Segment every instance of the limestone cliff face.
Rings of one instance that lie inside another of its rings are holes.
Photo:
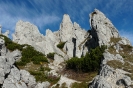
[[[73,33],[74,29],[73,30],[73,25],[69,16],[70,15],[65,14],[63,17],[62,23],[60,25],[59,36],[61,41],[65,42],[69,40],[71,38],[72,38]]]
[[[15,62],[20,59],[21,55],[21,51],[17,50],[12,51],[12,52],[5,47],[5,44],[4,37],[0,36],[0,88],[41,88],[43,87],[48,88],[49,84],[50,86],[49,82],[37,83],[36,84],[36,80],[32,74],[31,76],[29,72],[25,70],[21,70],[16,67]]]
[[[119,36],[119,35],[118,31],[111,22],[103,13],[96,9],[95,10],[95,11],[90,14],[90,25],[92,30],[91,31],[92,37],[96,40],[94,41],[98,42],[98,45],[108,45],[109,41],[110,43],[110,39],[111,37],[118,38]]]
[[[14,41],[20,44],[28,44],[32,45],[35,43],[33,42],[38,42],[42,41],[43,37],[40,33],[37,27],[37,26],[34,25],[28,22],[24,22],[20,20],[20,21],[17,22],[16,27],[15,34],[13,36],[13,41]]]
[[[133,69],[129,68],[133,65],[133,61],[131,61],[133,56],[133,48],[129,40],[120,36],[117,29],[116,29],[108,18],[106,18],[104,14],[98,10],[95,9],[90,15],[90,26],[91,24],[90,36],[92,36],[90,40],[88,42],[87,40],[88,47],[92,47],[104,45],[107,45],[108,48],[107,49],[103,55],[104,56],[102,61],[101,64],[101,69],[99,70],[99,74],[95,77],[89,87],[90,88],[131,88],[132,82],[132,81],[131,77],[133,76],[132,71]],[[127,70],[128,67],[131,71]],[[129,48],[127,50],[127,46],[131,48]],[[94,43],[95,45],[93,46],[92,44]],[[131,74],[130,75],[130,76],[127,75]]]
[[[65,47],[63,49],[67,54],[69,57],[69,58],[74,56],[81,57],[81,55],[84,53],[85,55],[87,51],[87,49],[85,53],[83,52],[83,46],[82,42],[86,39],[85,38],[86,31],[81,28],[75,21],[74,24],[71,22],[69,15],[65,14],[63,17],[62,23],[60,24],[59,37],[60,41],[62,42],[66,42]]]
[[[46,54],[50,52],[54,52],[53,45],[54,47],[53,41],[58,41],[58,39],[54,36],[52,32],[48,30],[46,31],[47,35],[46,36],[48,37],[46,37],[41,34],[36,26],[28,22],[18,21],[16,25],[15,33],[13,35],[13,41],[19,44],[27,44],[31,45],[37,50],[41,52]]]
[[[72,58],[70,57],[76,56],[81,57],[82,54],[86,54],[87,50],[88,49],[82,48],[85,47],[82,43],[85,39],[85,37],[86,31],[82,29],[81,28],[76,22],[72,23],[70,18],[69,15],[65,14],[63,17],[63,19],[60,25],[60,30],[53,33],[51,30],[47,29],[46,32],[46,36],[44,36],[41,34],[36,26],[28,22],[25,22],[21,21],[17,22],[15,32],[13,35],[13,41],[20,44],[27,44],[31,45],[37,50],[46,54],[50,53],[51,52],[55,52],[63,56],[63,57],[67,57]],[[59,42],[66,42],[65,45],[64,49],[63,47],[63,53],[58,47],[57,49],[57,44],[61,43]],[[65,52],[67,53],[64,53]]]
[[[41,52],[46,54],[46,55],[51,52],[55,52],[54,59],[53,63],[49,63],[49,67],[52,69],[51,72],[53,74],[58,75],[57,71],[59,71],[63,67],[59,64],[66,60],[76,56],[79,57],[83,56],[87,53],[91,51],[89,50],[98,46],[105,45],[107,45],[107,48],[104,54],[100,65],[101,67],[98,73],[99,73],[90,83],[90,88],[130,88],[133,83],[133,69],[130,67],[133,67],[133,59],[132,61],[133,53],[133,48],[129,40],[120,36],[117,29],[114,26],[111,22],[103,13],[96,9],[90,15],[90,24],[91,30],[86,31],[79,26],[80,25],[75,22],[73,24],[69,16],[70,15],[65,14],[61,23],[60,26],[59,30],[55,32],[53,32],[49,29],[46,30],[46,37],[41,34],[36,26],[28,22],[25,22],[21,21],[17,22],[15,32],[13,35],[13,41],[20,44],[27,44],[31,45],[37,50]],[[13,66],[14,60],[11,51],[8,55],[4,45],[4,41],[3,43],[1,42],[0,46],[2,47],[1,50],[1,56],[0,63],[5,63],[5,66],[4,64],[0,65],[1,66],[0,71],[4,71],[4,73],[0,73],[0,83],[3,83],[7,85],[6,83],[10,81],[9,80],[8,78],[11,78],[16,81],[17,80],[23,84],[19,86],[25,86],[25,84],[29,83],[28,85],[30,86],[36,84],[36,87],[34,88],[38,88],[45,85],[45,83],[39,84],[37,84],[35,82],[33,77],[30,78],[34,81],[30,82],[29,78],[25,78],[24,76],[28,77],[29,75],[27,72],[23,71],[19,71]],[[56,46],[61,42],[65,42],[64,48],[60,49]],[[18,79],[13,76],[17,73],[12,73],[16,71],[16,72],[22,75],[17,75]],[[10,72],[10,75],[6,80],[4,77],[5,75]],[[12,56],[12,57],[11,61],[9,61],[2,58],[10,58],[9,56]],[[10,67],[10,69],[4,70],[4,68],[9,68],[9,66],[12,66],[12,71]],[[61,77],[61,81],[65,78]],[[11,62],[10,63],[8,66],[7,62]],[[63,82],[62,81],[60,82],[59,80],[59,84]],[[11,88],[17,88],[12,85],[13,87]],[[0,41],[3,41],[1,37]],[[70,85],[69,81],[67,84]],[[74,82],[76,81],[71,81]]]

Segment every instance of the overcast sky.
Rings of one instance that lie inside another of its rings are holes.
[[[2,32],[5,32],[6,29],[10,30],[11,35],[15,30],[16,21],[17,23],[19,20],[28,21],[36,25],[39,29],[41,33],[45,35],[45,33],[46,29],[50,29],[53,31],[57,31],[59,28],[60,22],[61,24],[63,14],[69,14],[72,21],[72,22],[76,22],[83,28],[87,30],[90,29],[89,22],[89,14],[96,8],[103,12],[112,22],[118,30],[120,32],[121,36],[127,37],[132,43],[133,45],[133,0],[0,0],[0,25],[2,25]]]

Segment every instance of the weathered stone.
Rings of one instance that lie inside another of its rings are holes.
[[[92,81],[93,85],[90,85],[89,88],[112,88],[112,87],[106,80],[106,79],[101,76],[96,76],[93,82]]]
[[[56,54],[55,53],[54,58],[53,64],[58,66],[60,63],[64,62],[64,58]]]
[[[10,31],[8,30],[4,33],[2,34],[5,35],[7,38],[9,35]]]
[[[12,52],[8,51],[6,55],[7,61],[8,63],[9,61],[10,65],[13,65],[14,64],[16,60],[20,59],[21,55],[21,52],[18,50],[16,50]]]
[[[47,80],[46,82],[39,83],[34,87],[37,88],[49,88],[50,84]]]
[[[96,9],[95,10],[95,11],[90,14],[90,20],[91,32],[92,38],[96,39],[94,40],[96,41],[93,43],[98,42],[98,45],[101,45],[99,46],[104,45],[108,45],[109,41],[110,43],[110,38],[115,37],[113,38],[118,38],[119,36],[119,34],[117,30],[108,18],[106,18],[106,17],[103,13]]]
[[[7,52],[7,50],[5,46],[5,44],[4,37],[0,37],[0,56],[5,56]]]
[[[73,29],[73,25],[70,18],[68,14],[64,14],[62,22],[60,25],[59,35],[62,42],[65,42],[71,38],[72,38],[73,32],[75,29]]]
[[[36,81],[34,77],[35,76],[30,75],[30,73],[28,71],[24,70],[20,70],[20,72],[21,78],[20,78],[23,82],[27,84],[29,88],[35,86],[36,85]]]
[[[126,38],[125,37],[121,37],[121,40],[117,43],[124,45],[131,45],[130,41]]]

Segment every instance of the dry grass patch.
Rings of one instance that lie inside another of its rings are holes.
[[[126,60],[124,64],[123,65],[120,61],[116,60],[110,60],[112,61],[108,61],[107,64],[108,65],[116,69],[118,68],[119,69],[123,69],[123,70],[128,72],[132,74],[125,74],[128,75],[130,78],[131,76],[132,81],[133,79],[133,65],[132,65],[128,62]]]
[[[115,50],[113,46],[111,46],[108,48],[108,52],[115,55],[117,54],[116,49]]]
[[[116,68],[120,68],[119,69],[123,67],[123,63],[117,60],[110,60],[112,61],[108,61],[107,64],[108,65],[116,69]]]
[[[115,44],[121,40],[121,38],[116,38],[112,37],[111,39],[110,37],[110,42],[116,43]]]
[[[120,50],[120,54],[124,59],[124,61],[127,61],[133,63],[133,53],[131,53],[133,48],[132,46],[128,45],[122,45],[120,46],[124,49],[121,51]]]
[[[133,73],[133,67],[129,62],[125,62],[123,67],[123,71],[124,70],[128,72]]]
[[[34,70],[34,71],[39,69],[40,65],[38,64],[33,64],[33,62],[29,62],[31,63],[28,63],[24,66],[16,66],[20,69],[23,69],[29,71],[30,70]]]
[[[120,45],[122,49],[123,47],[123,52],[129,53],[133,51],[132,50],[133,47],[129,45],[121,45]]]
[[[68,78],[73,79],[77,81],[88,82],[92,81],[92,79],[99,73],[97,72],[86,72],[88,73],[73,71],[75,70],[65,70],[67,69],[63,70],[60,74],[65,75],[67,75]]]
[[[88,88],[88,83],[84,82],[80,83],[76,83],[76,82],[72,84],[71,87],[72,88]]]

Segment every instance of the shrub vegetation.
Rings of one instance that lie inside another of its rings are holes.
[[[7,48],[8,49],[11,51],[13,51],[17,49],[21,51],[22,51],[22,50],[24,46],[16,43],[15,42],[11,42],[13,41],[7,37],[3,35],[0,35],[0,37],[4,37],[5,43],[5,45]]]
[[[54,59],[54,55],[55,53],[54,52],[52,53],[47,54],[47,58]]]
[[[36,51],[32,46],[28,45],[26,45],[26,47],[22,50],[22,54],[21,61],[16,63],[16,64],[20,66],[24,66],[26,64],[32,61],[34,65],[35,64],[40,64],[40,62],[48,62],[47,58],[40,52]]]
[[[47,58],[43,55],[45,54],[41,54],[43,53],[37,51],[31,46],[26,44],[22,45],[12,42],[12,40],[7,37],[3,35],[0,35],[0,37],[4,37],[5,43],[5,45],[7,48],[8,49],[11,51],[13,51],[17,49],[21,51],[22,53],[21,61],[17,62],[16,61],[16,65],[23,66],[32,61],[33,61],[34,64],[40,64],[40,62],[48,62]]]
[[[54,83],[55,85],[56,81],[57,83],[60,78],[61,77],[57,77],[51,74],[49,74],[49,75],[43,72],[45,70],[40,71],[42,70],[38,71],[29,71],[31,75],[33,75],[36,79],[37,82],[41,82],[48,81],[52,83],[53,85]]]
[[[60,42],[57,46],[58,48],[63,49],[64,46],[66,42]]]
[[[91,49],[90,53],[87,53],[84,57],[78,58],[79,57],[74,57],[67,61],[65,62],[67,63],[66,68],[75,70],[76,71],[89,72],[93,71],[97,71],[100,67],[100,63],[103,56],[103,53],[106,48],[106,46],[102,46],[100,47],[96,47],[95,49]]]

